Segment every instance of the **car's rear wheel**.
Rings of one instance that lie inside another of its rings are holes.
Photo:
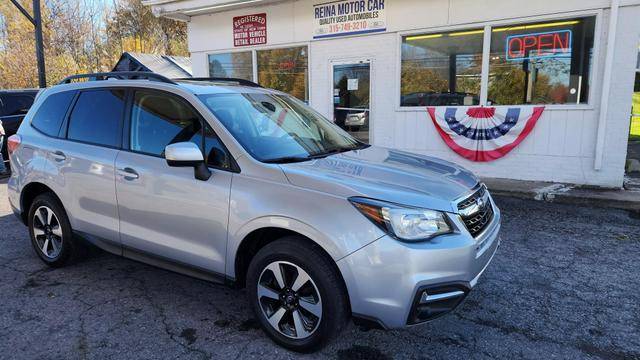
[[[247,290],[251,306],[263,329],[275,342],[294,351],[307,352],[318,349],[338,334],[346,322],[348,311],[346,291],[331,259],[317,246],[310,245],[306,239],[294,236],[278,240],[267,245],[258,252],[252,260],[247,275]]]
[[[64,208],[52,194],[46,193],[40,195],[35,198],[30,208],[28,218],[28,223],[32,244],[38,256],[48,265],[54,267],[60,267],[79,257],[81,253],[81,245],[74,241],[70,224]]]

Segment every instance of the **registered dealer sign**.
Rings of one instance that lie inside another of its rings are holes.
[[[267,36],[266,13],[259,14],[255,14],[236,17],[233,18],[233,27],[234,45],[235,47],[246,46],[259,45],[267,43]]]

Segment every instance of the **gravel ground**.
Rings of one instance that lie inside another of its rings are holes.
[[[640,216],[623,211],[585,208],[503,198],[497,202],[504,212],[503,243],[492,264],[469,297],[455,312],[423,326],[394,331],[364,330],[351,324],[337,341],[318,353],[304,356],[312,358],[367,359],[416,358],[545,358],[640,359]],[[72,359],[81,358],[186,358],[293,358],[298,356],[274,345],[258,328],[251,316],[242,291],[211,284],[100,252],[75,266],[54,270],[43,265],[31,249],[26,229],[11,215],[6,195],[6,180],[0,183],[0,358],[48,358]]]

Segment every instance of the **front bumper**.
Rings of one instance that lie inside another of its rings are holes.
[[[437,237],[427,242],[417,243],[401,242],[386,236],[338,261],[338,266],[345,280],[354,316],[376,322],[384,328],[396,328],[416,324],[433,319],[455,308],[476,284],[479,278],[492,259],[500,243],[499,235],[501,216],[499,209],[493,205],[495,213],[492,222],[480,236],[472,238],[459,217],[451,218],[460,231],[451,234]]]

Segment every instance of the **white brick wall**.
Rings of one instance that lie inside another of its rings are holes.
[[[564,182],[612,187],[622,187],[636,55],[640,38],[640,6],[636,0],[622,1],[627,5],[620,9],[617,37],[615,46],[612,88],[608,96],[610,101],[606,132],[603,168],[598,171],[594,170],[599,109],[603,74],[610,2],[606,0],[540,0],[532,2],[505,0],[388,0],[389,33],[318,41],[311,41],[312,27],[312,0],[302,0],[194,17],[189,24],[189,42],[196,76],[208,76],[207,53],[232,50],[232,16],[267,11],[269,46],[308,43],[310,51],[310,85],[311,105],[328,117],[332,116],[332,77],[330,65],[332,61],[366,57],[372,60],[372,94],[371,137],[374,144],[437,156],[459,163],[485,177],[493,177]],[[474,163],[461,158],[447,147],[436,132],[424,109],[413,111],[401,111],[397,110],[398,84],[399,31],[484,23],[520,17],[541,16],[545,17],[562,16],[578,9],[599,15],[599,27],[596,68],[591,84],[595,89],[589,106],[567,109],[555,107],[547,109],[534,130],[524,142],[505,157],[490,163]]]

